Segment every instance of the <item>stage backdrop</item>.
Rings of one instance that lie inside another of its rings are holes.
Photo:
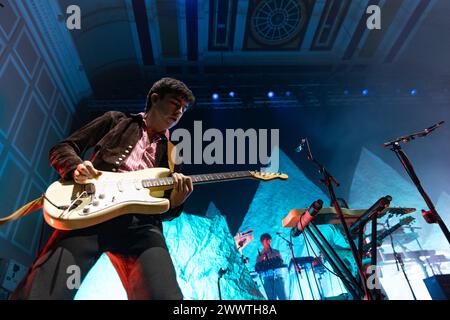
[[[64,25],[57,17],[63,14],[55,1],[21,1],[3,0],[0,16],[0,212],[0,217],[4,217],[42,194],[50,183],[57,178],[57,173],[49,166],[48,155],[50,147],[70,133],[73,120],[76,116],[76,108],[80,101],[91,94],[91,88],[85,73],[80,67],[81,63],[76,50]],[[34,214],[0,227],[0,259],[12,260],[19,268],[19,272],[10,275],[13,283],[17,283],[36,256],[40,243],[41,229],[44,223],[40,214]]]
[[[212,204],[208,213],[211,218],[192,215],[185,213],[173,221],[164,223],[164,233],[177,274],[178,281],[185,300],[219,300],[219,278],[218,273],[220,269],[228,270],[220,280],[222,299],[227,300],[245,300],[264,299],[263,295],[258,289],[240,255],[236,248],[234,241],[226,222],[222,216]],[[107,255],[103,254],[85,278],[75,298],[79,300],[90,299],[127,299],[127,296],[118,276]]]

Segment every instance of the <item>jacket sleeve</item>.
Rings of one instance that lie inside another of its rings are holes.
[[[97,118],[72,134],[67,138],[54,146],[49,153],[49,160],[51,165],[60,175],[64,180],[68,180],[72,179],[72,174],[78,164],[82,163],[84,155],[89,148],[95,146],[112,127],[123,114],[120,112],[110,111]]]
[[[184,207],[184,204],[183,204],[179,206],[178,207],[169,209],[169,210],[161,215],[161,220],[164,221],[171,221],[181,215]],[[168,199],[170,196],[170,191],[167,197]]]

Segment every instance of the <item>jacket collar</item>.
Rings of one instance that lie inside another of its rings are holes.
[[[141,113],[131,113],[130,116],[134,119],[138,121],[140,126],[148,132],[151,130],[149,129],[147,129],[144,119],[145,113],[143,112],[139,112]],[[170,138],[170,131],[168,130],[164,131],[166,132],[161,132],[157,133],[159,137],[160,137],[164,140],[169,140]]]

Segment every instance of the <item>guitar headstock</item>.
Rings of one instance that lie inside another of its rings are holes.
[[[276,173],[264,172],[254,171],[250,171],[250,175],[251,174],[253,178],[265,181],[268,181],[277,179],[286,180],[288,179],[288,175],[283,173]]]
[[[392,207],[387,209],[390,214],[397,215],[403,215],[415,212],[417,210],[414,208],[408,208],[396,207]]]

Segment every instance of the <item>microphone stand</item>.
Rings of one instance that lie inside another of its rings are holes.
[[[433,275],[434,276],[436,275],[433,267],[429,260],[428,256],[425,256],[425,260]],[[422,247],[418,238],[415,239],[415,240],[417,244],[420,251],[423,251],[423,247]],[[408,227],[412,233],[413,231],[414,233],[414,227],[413,227],[409,225]],[[426,265],[424,268],[426,276],[428,277],[429,276],[427,272]],[[421,262],[422,266],[424,264],[423,261],[420,260],[420,258],[419,259]]]
[[[400,142],[406,143],[419,137],[425,137],[444,123],[444,121],[442,121],[428,128],[421,132],[415,133],[407,136],[401,137],[393,141],[387,142],[382,145],[385,147],[390,147],[400,161],[423,198],[429,209],[429,211],[425,214],[431,214],[433,220],[432,223],[437,223],[441,229],[449,244],[450,244],[450,232],[449,230],[436,210],[434,205],[422,186],[420,181],[414,170],[414,169],[406,154],[402,148]]]
[[[298,282],[299,290],[301,297],[302,300],[304,300],[304,296],[302,290],[300,279],[300,268],[297,263],[295,259],[295,257],[293,249],[293,242],[285,238],[281,235],[277,233],[277,234],[279,237],[287,242],[289,247],[293,263],[294,263],[295,270],[297,282]]]
[[[392,234],[389,234],[391,247],[392,247],[393,255],[396,263],[397,271],[401,271],[399,269],[399,264],[406,281],[414,299],[415,300],[417,300],[416,296],[412,287],[409,279],[406,273],[403,260],[400,253],[396,252]],[[390,217],[386,220],[387,229],[388,228],[389,230],[390,226],[389,221]]]
[[[370,292],[367,287],[366,276],[363,269],[361,257],[359,256],[358,251],[355,244],[352,239],[347,225],[343,214],[336,196],[333,186],[333,184],[337,187],[339,187],[339,183],[322,164],[317,161],[313,156],[310,148],[308,139],[304,138],[303,141],[306,146],[307,150],[307,158],[316,165],[323,177],[320,182],[325,185],[330,196],[330,198],[342,225],[344,232],[351,249],[352,254],[357,266],[358,272],[365,295],[365,298],[372,300],[372,296]]]
[[[219,274],[218,281],[218,286],[219,300],[222,300],[222,296],[221,289],[220,280],[223,276],[228,270],[228,269],[223,270],[225,269],[220,268],[219,272],[217,273]]]

